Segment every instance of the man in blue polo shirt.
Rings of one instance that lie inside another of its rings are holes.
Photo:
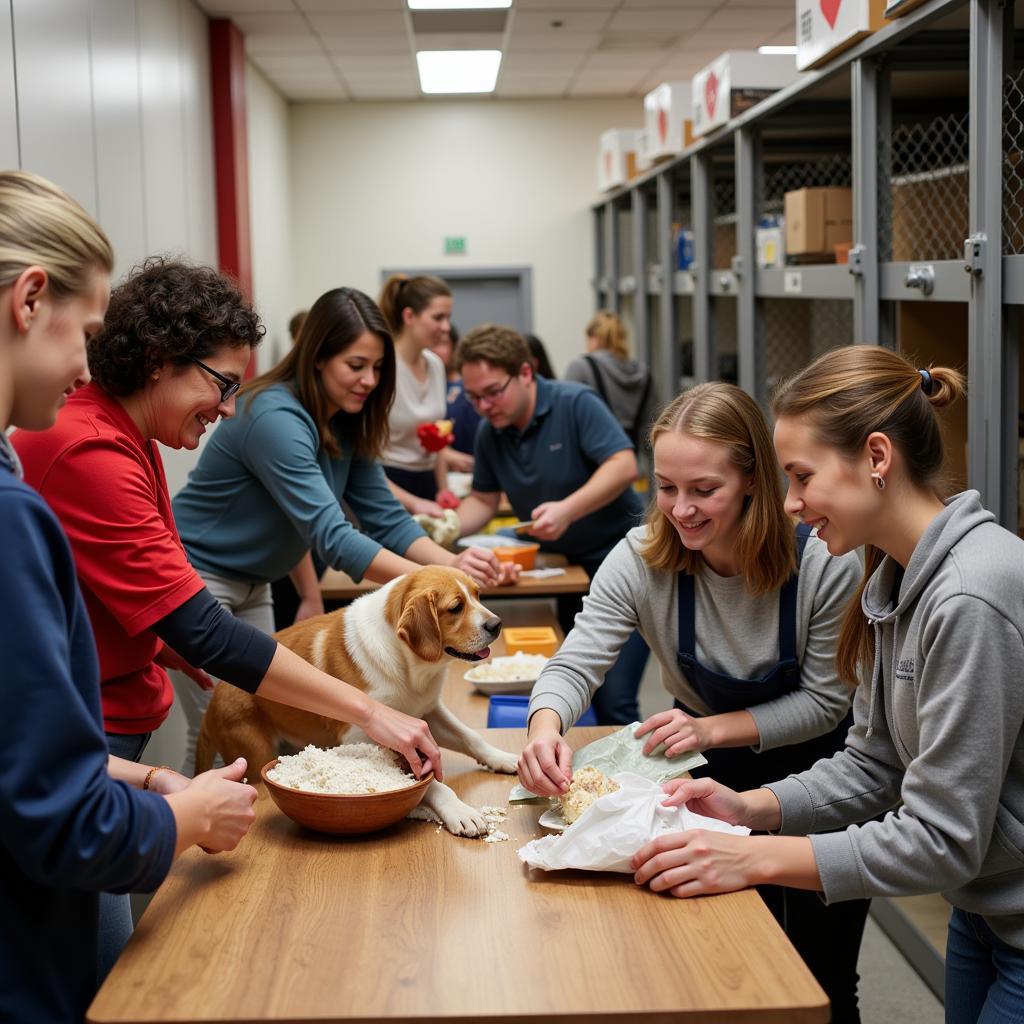
[[[464,393],[484,419],[476,435],[472,492],[458,510],[462,535],[475,533],[495,515],[502,490],[506,493],[518,519],[534,522],[529,533],[540,542],[542,550],[563,554],[593,576],[604,557],[643,516],[643,504],[631,485],[637,477],[637,464],[632,442],[596,392],[580,384],[535,377],[526,341],[511,328],[484,324],[467,333],[458,345],[454,360],[463,377]],[[601,724],[628,724],[638,719],[637,691],[648,652],[643,640],[634,632],[593,700]],[[582,599],[571,596],[559,600],[559,616],[564,630],[568,632]]]

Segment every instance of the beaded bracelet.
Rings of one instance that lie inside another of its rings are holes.
[[[176,770],[166,765],[159,765],[150,768],[145,777],[142,787],[143,790],[149,790],[151,785],[152,778],[155,773],[161,770],[174,772]]]

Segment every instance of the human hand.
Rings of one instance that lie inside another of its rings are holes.
[[[498,585],[511,585],[516,583],[519,578],[521,567],[518,563],[504,562],[499,562],[500,576],[498,581]]]
[[[454,558],[452,565],[464,571],[483,586],[494,586],[501,582],[503,577],[502,565],[492,551],[474,547],[470,547]]]
[[[541,540],[554,541],[561,537],[572,524],[573,520],[569,510],[564,501],[543,502],[532,510],[530,518],[533,522],[527,533]]]
[[[443,509],[456,509],[460,504],[460,499],[450,490],[446,488],[437,492],[436,497],[436,502]]]
[[[666,892],[677,897],[683,897],[736,891],[758,883],[762,879],[758,863],[758,842],[763,838],[696,829],[662,835],[641,847],[630,861],[636,884],[647,885],[655,892]]]
[[[205,772],[191,780],[182,794],[194,798],[200,805],[204,813],[197,843],[207,854],[233,850],[249,830],[255,818],[253,806],[257,796],[255,788],[242,782],[247,769],[245,758],[238,758],[235,762],[222,768]]]
[[[662,802],[662,806],[670,807],[685,806],[692,812],[721,820],[733,825],[748,825],[748,808],[742,795],[709,778],[703,777],[695,779],[674,779],[663,784],[662,789],[667,795],[667,799]]]
[[[170,647],[164,644],[155,658],[156,662],[165,668],[182,672],[190,678],[203,690],[212,690],[216,684],[216,680],[203,670],[192,665]]]
[[[664,744],[666,756],[670,758],[685,752],[706,750],[712,743],[711,731],[706,721],[686,714],[682,711],[675,708],[654,714],[644,721],[634,735],[638,739],[649,733],[651,734],[644,746],[643,753],[649,756],[659,746]]]
[[[325,608],[322,595],[318,592],[302,598],[298,606],[294,621],[297,622],[324,614]]]
[[[450,447],[444,450],[441,455],[449,469],[452,471],[462,473],[468,473],[472,472],[474,465],[474,455],[459,451]]]
[[[530,791],[542,796],[557,797],[567,791],[572,779],[572,750],[561,735],[556,731],[545,730],[530,739],[519,757],[518,772],[521,784]]]
[[[192,781],[188,777],[172,769],[165,767],[161,767],[151,773],[148,790],[165,796],[186,790]]]
[[[438,502],[413,496],[408,510],[411,515],[418,515],[422,514],[437,518],[443,518],[444,510]]]
[[[437,781],[443,780],[440,751],[426,723],[374,700],[370,707],[369,718],[360,725],[364,732],[377,743],[401,754],[407,760],[414,775],[420,779],[432,770]]]

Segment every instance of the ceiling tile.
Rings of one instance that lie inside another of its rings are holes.
[[[545,74],[524,75],[517,74],[508,76],[502,75],[499,79],[496,92],[499,97],[560,97],[565,94],[571,80],[571,75]]]
[[[644,77],[641,73],[604,72],[600,73],[592,73],[582,72],[574,80],[569,91],[573,96],[588,95],[602,95],[629,94],[637,87]],[[642,120],[642,108],[638,108],[637,122]]]
[[[268,13],[273,12],[294,13],[295,7],[291,0],[198,0],[199,7],[212,17],[229,16],[239,13],[243,14]]]
[[[452,34],[418,33],[413,36],[415,50],[481,49],[503,49],[504,36],[500,34],[482,34],[464,33]]]
[[[376,35],[392,33],[405,36],[407,29],[407,23],[403,14],[399,11],[375,13],[356,12],[349,14],[322,14],[312,13],[308,15],[310,23],[316,32],[327,35]]]
[[[561,32],[588,33],[600,32],[606,27],[609,20],[609,12],[601,10],[577,10],[558,8],[546,9],[542,11],[520,11],[515,14],[512,27],[515,32],[530,33],[542,33],[550,31]],[[562,22],[561,26],[553,29],[552,22]]]
[[[405,0],[294,0],[295,6],[304,11],[311,13],[340,13],[356,11],[365,12],[396,11],[402,12],[406,7]]]
[[[605,27],[610,31],[658,31],[675,32],[696,28],[702,25],[714,11],[702,8],[692,8],[688,6],[651,10],[630,9],[617,12]]]
[[[347,79],[353,75],[365,75],[381,77],[388,75],[413,75],[413,61],[411,55],[361,54],[350,55],[334,55],[333,62]]]
[[[285,14],[236,14],[232,15],[232,19],[241,31],[247,35],[309,35],[309,29],[303,15],[297,13]]]
[[[418,98],[422,95],[414,75],[403,76],[385,75],[381,76],[369,75],[360,75],[345,79],[354,99]]]
[[[792,6],[784,12],[767,8],[735,8],[714,12],[706,21],[701,29],[727,31],[741,27],[745,29],[764,29],[767,33],[794,21],[794,15]]]
[[[679,8],[682,0],[622,0],[621,7],[630,10],[637,8]],[[722,6],[723,0],[684,0],[687,9],[703,9],[707,11],[713,10]],[[783,2],[793,7],[793,0],[772,0],[772,2]]]
[[[314,35],[308,33],[302,36],[290,35],[249,35],[245,36],[246,51],[248,55],[280,53],[322,53],[322,48],[319,41]]]
[[[597,9],[613,10],[619,6],[620,0],[556,0],[558,10],[581,9],[599,10]],[[551,6],[551,0],[514,0],[514,10],[529,10],[546,9]],[[679,3],[681,0],[670,0],[671,3]]]
[[[333,69],[327,57],[321,53],[291,54],[250,54],[250,59],[264,72],[272,76],[278,73],[314,76],[318,75],[333,76]]]
[[[643,73],[648,71],[657,64],[665,59],[665,51],[627,51],[614,53],[594,52],[588,54],[583,65],[583,71],[587,73],[596,72],[636,72]]]
[[[584,57],[582,51],[546,51],[512,50],[504,56],[502,63],[502,75],[507,72],[514,73],[566,74],[575,71],[580,65]]]
[[[585,51],[595,49],[600,41],[600,34],[560,34],[556,32],[540,33],[517,33],[514,28],[507,41],[508,52],[525,51]]]
[[[323,34],[320,39],[325,49],[331,53],[343,54],[352,53],[357,54],[374,53],[391,54],[401,53],[410,54],[413,46],[408,36],[403,34],[378,34],[362,36],[356,35],[345,35]]]
[[[297,100],[318,100],[329,99],[338,100],[346,98],[346,93],[336,78],[289,76],[276,75],[271,79],[286,97]]]

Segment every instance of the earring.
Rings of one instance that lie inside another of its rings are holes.
[[[871,476],[875,483],[877,489],[881,491],[885,489],[886,485],[886,481],[885,480],[878,471],[873,471]]]

